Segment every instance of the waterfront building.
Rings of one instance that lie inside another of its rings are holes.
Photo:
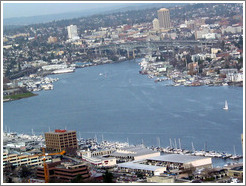
[[[91,164],[92,165],[99,167],[112,167],[116,165],[116,159],[115,157],[101,156],[92,156],[92,155],[91,151],[85,151],[87,152],[82,154],[84,155],[81,155],[82,159],[83,160]]]
[[[72,131],[62,130],[57,129],[53,132],[47,132],[45,133],[45,137],[46,149],[49,151],[53,151],[60,152],[63,150],[67,151],[69,149],[76,149],[78,148],[76,131]]]
[[[65,64],[55,64],[51,65],[48,65],[42,66],[42,70],[47,70],[47,71],[51,70],[66,69],[68,66]]]
[[[170,14],[169,9],[164,8],[160,8],[162,9],[158,10],[158,16],[160,30],[161,29],[167,30],[171,28],[170,18]]]
[[[57,179],[61,180],[65,182],[70,182],[74,179],[80,174],[83,179],[87,179],[90,178],[90,174],[88,168],[85,163],[78,163],[64,162],[58,161],[60,162],[49,163],[47,164],[48,170],[49,180],[53,179]],[[45,178],[44,173],[44,168],[43,166],[37,168],[37,178],[39,179],[43,179]]]
[[[156,18],[152,21],[153,25],[153,29],[155,30],[159,30],[160,26],[159,28],[159,20]]]
[[[71,26],[67,26],[68,36],[68,38],[72,40],[76,40],[80,38],[79,37],[77,31],[77,26],[75,25],[69,25]]]
[[[154,165],[167,166],[170,168],[168,169],[180,169],[199,168],[211,168],[212,166],[212,158],[208,157],[196,156],[185,155],[177,154],[168,154],[164,155],[150,158],[147,158],[147,162],[150,164]]]
[[[140,145],[138,146],[132,146],[119,149],[118,149],[109,156],[114,157],[116,157],[119,162],[123,162],[137,160],[144,159],[152,157],[159,156],[160,154],[160,152],[157,152],[146,148]]]
[[[143,173],[150,175],[148,176],[159,175],[165,171],[166,171],[166,167],[158,166],[149,165],[137,163],[135,162],[128,162],[124,163],[121,163],[117,165],[120,172],[132,172],[130,171],[139,172],[145,172]]]

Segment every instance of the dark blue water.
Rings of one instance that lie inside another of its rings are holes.
[[[164,86],[165,82],[154,83],[154,80],[138,73],[139,69],[137,62],[130,61],[114,64],[110,64],[78,69],[74,73],[55,75],[52,77],[59,77],[59,81],[54,83],[54,90],[38,92],[38,96],[11,102],[7,102],[3,104],[3,125],[5,130],[5,124],[12,131],[23,133],[31,133],[32,128],[36,134],[44,133],[50,129],[63,128],[79,131],[82,138],[87,138],[97,136],[99,142],[103,135],[104,140],[125,142],[128,139],[131,144],[139,144],[143,141],[146,146],[157,145],[157,137],[159,137],[161,142],[161,146],[165,147],[169,145],[169,138],[178,140],[179,137],[183,148],[191,149],[192,141],[196,150],[203,150],[205,142],[208,150],[224,151],[229,153],[233,153],[233,144],[236,148],[236,153],[242,154],[242,148],[240,136],[243,131],[243,87],[209,87],[205,86],[195,87],[181,87]],[[228,100],[229,110],[227,111],[223,110],[225,100]]]

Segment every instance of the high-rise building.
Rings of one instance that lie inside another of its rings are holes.
[[[158,17],[160,29],[165,29],[167,30],[171,28],[170,17],[170,13],[168,9],[164,8],[163,8],[159,10],[158,11]]]
[[[159,20],[156,18],[152,21],[153,25],[153,29],[155,30],[159,30],[160,26],[159,28]]]
[[[67,26],[68,36],[69,39],[74,40],[79,39],[79,37],[77,31],[77,26],[75,25],[69,25],[71,26]]]
[[[61,130],[58,129],[53,132],[47,132],[45,133],[45,137],[46,149],[52,151],[60,152],[63,150],[72,149],[76,149],[78,148],[76,131],[73,131]]]

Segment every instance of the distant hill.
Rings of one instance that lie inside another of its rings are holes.
[[[105,14],[117,12],[122,12],[132,10],[140,10],[149,8],[160,7],[170,7],[179,6],[187,4],[188,3],[136,3],[132,4],[128,3],[129,4],[119,6],[119,5],[114,7],[101,9],[102,8],[90,9],[92,10],[87,10],[72,12],[57,14],[43,15],[27,17],[21,17],[9,18],[3,19],[3,25],[5,28],[9,28],[28,25],[33,24],[43,23],[61,20],[66,19],[70,19],[82,17],[89,16],[96,14]]]

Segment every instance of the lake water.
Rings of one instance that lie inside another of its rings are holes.
[[[220,87],[210,87],[206,86],[194,87],[187,87],[181,86],[177,87],[169,86],[165,86],[165,82],[154,83],[154,79],[149,79],[148,76],[139,74],[140,68],[137,61],[128,61],[119,63],[96,66],[80,69],[76,69],[75,73],[52,75],[52,77],[58,77],[60,80],[54,83],[54,90],[37,92],[40,95],[29,98],[10,102],[3,103],[3,129],[8,128],[12,131],[20,133],[31,133],[32,128],[35,134],[42,134],[50,129],[53,130],[59,128],[61,129],[76,130],[78,135],[84,138],[92,138],[96,135],[99,142],[102,138],[105,140],[126,142],[128,138],[130,144],[138,144],[143,143],[148,146],[157,146],[157,139],[159,136],[161,146],[165,147],[169,145],[169,139],[178,141],[180,137],[182,148],[191,149],[192,141],[195,149],[199,150],[204,149],[205,143],[207,150],[213,150],[234,153],[233,146],[235,145],[236,153],[242,154],[241,135],[243,132],[243,88],[226,86]],[[228,100],[229,110],[227,111],[223,110],[225,100]]]

